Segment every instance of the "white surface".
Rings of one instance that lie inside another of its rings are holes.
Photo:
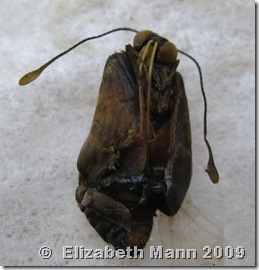
[[[44,266],[49,265],[157,265],[151,260],[79,260],[63,260],[62,255],[62,246],[66,245],[102,248],[105,244],[100,238],[77,207],[74,197],[77,180],[76,160],[80,149],[89,132],[105,60],[111,53],[124,49],[125,44],[131,43],[134,35],[128,32],[122,32],[85,44],[49,67],[37,81],[23,88],[17,85],[19,78],[85,37],[98,34],[114,28],[125,26],[139,29],[150,29],[171,40],[182,50],[194,56],[202,67],[209,109],[208,120],[208,137],[211,143],[220,175],[219,185],[212,185],[204,171],[207,161],[207,152],[202,137],[203,104],[199,88],[199,79],[194,64],[183,56],[179,56],[181,61],[178,69],[183,75],[190,108],[193,140],[193,176],[189,194],[201,207],[224,230],[225,238],[223,246],[243,246],[246,251],[244,259],[224,260],[224,265],[250,266],[255,264],[255,130],[254,121],[255,83],[254,2],[241,0],[229,1],[222,0],[162,1],[101,1],[49,0],[41,1],[19,0],[1,0],[1,59],[0,122],[1,136],[0,203],[1,207],[0,264],[21,266],[28,265]],[[43,260],[37,252],[43,244],[54,250],[51,259]],[[166,261],[166,265],[175,263]]]

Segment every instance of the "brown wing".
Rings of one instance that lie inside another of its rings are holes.
[[[174,93],[170,101],[171,115],[170,120],[159,129],[156,139],[153,144],[151,149],[150,158],[154,167],[154,170],[158,170],[163,167],[164,173],[164,178],[167,188],[165,195],[166,202],[159,202],[160,204],[159,209],[168,215],[174,215],[180,207],[184,199],[190,183],[192,171],[191,131],[188,106],[183,80],[180,74],[177,71],[173,78],[171,86],[174,91]]]
[[[141,128],[141,115],[139,90],[134,69],[132,62],[126,52],[112,54],[108,59],[105,67],[99,94],[98,101],[90,133],[86,141],[81,150],[78,160],[78,169],[83,175],[88,176],[95,186],[99,184],[96,181],[102,176],[108,174],[121,177],[128,177],[141,173],[145,167],[147,151],[146,139]]]

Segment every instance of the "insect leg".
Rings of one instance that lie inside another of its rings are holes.
[[[105,241],[112,244],[116,249],[119,248],[126,249],[129,245],[127,235],[127,231],[129,231],[131,224],[130,225],[131,218],[130,211],[123,204],[104,194],[100,192],[93,188],[89,188],[86,183],[87,183],[86,179],[80,173],[79,178],[79,185],[76,191],[76,199],[80,208],[82,212],[84,212],[87,218],[90,223],[96,230]]]

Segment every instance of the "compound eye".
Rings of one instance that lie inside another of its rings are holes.
[[[152,34],[152,31],[148,30],[144,30],[142,31],[141,31],[135,35],[133,42],[134,47],[136,50],[140,50],[143,44],[146,40],[148,36]]]
[[[176,46],[172,43],[168,41],[159,49],[157,56],[158,60],[159,60],[165,64],[171,64],[175,62],[177,58],[177,50]]]

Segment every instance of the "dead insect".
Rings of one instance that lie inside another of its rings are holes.
[[[191,133],[188,106],[182,77],[177,71],[178,63],[177,52],[184,53],[176,49],[175,45],[164,38],[148,30],[139,32],[128,28],[118,28],[98,36],[86,39],[59,55],[37,70],[25,75],[20,81],[21,85],[27,84],[39,76],[46,67],[58,58],[79,45],[88,40],[100,37],[116,31],[123,30],[132,31],[137,33],[134,39],[133,46],[127,45],[125,50],[110,56],[107,61],[105,66],[96,109],[91,129],[78,157],[79,185],[76,191],[76,199],[80,208],[85,214],[90,223],[105,241],[112,244],[116,249],[136,246],[143,249],[148,240],[152,229],[153,217],[158,209],[167,215],[171,216],[176,214],[184,199],[190,183],[192,168]],[[219,178],[213,159],[212,152],[206,137],[206,101],[200,73],[201,83],[205,106],[204,121],[204,138],[209,150],[209,160],[207,170],[211,179],[215,184]],[[194,60],[200,72],[198,63],[191,56],[186,55]]]

